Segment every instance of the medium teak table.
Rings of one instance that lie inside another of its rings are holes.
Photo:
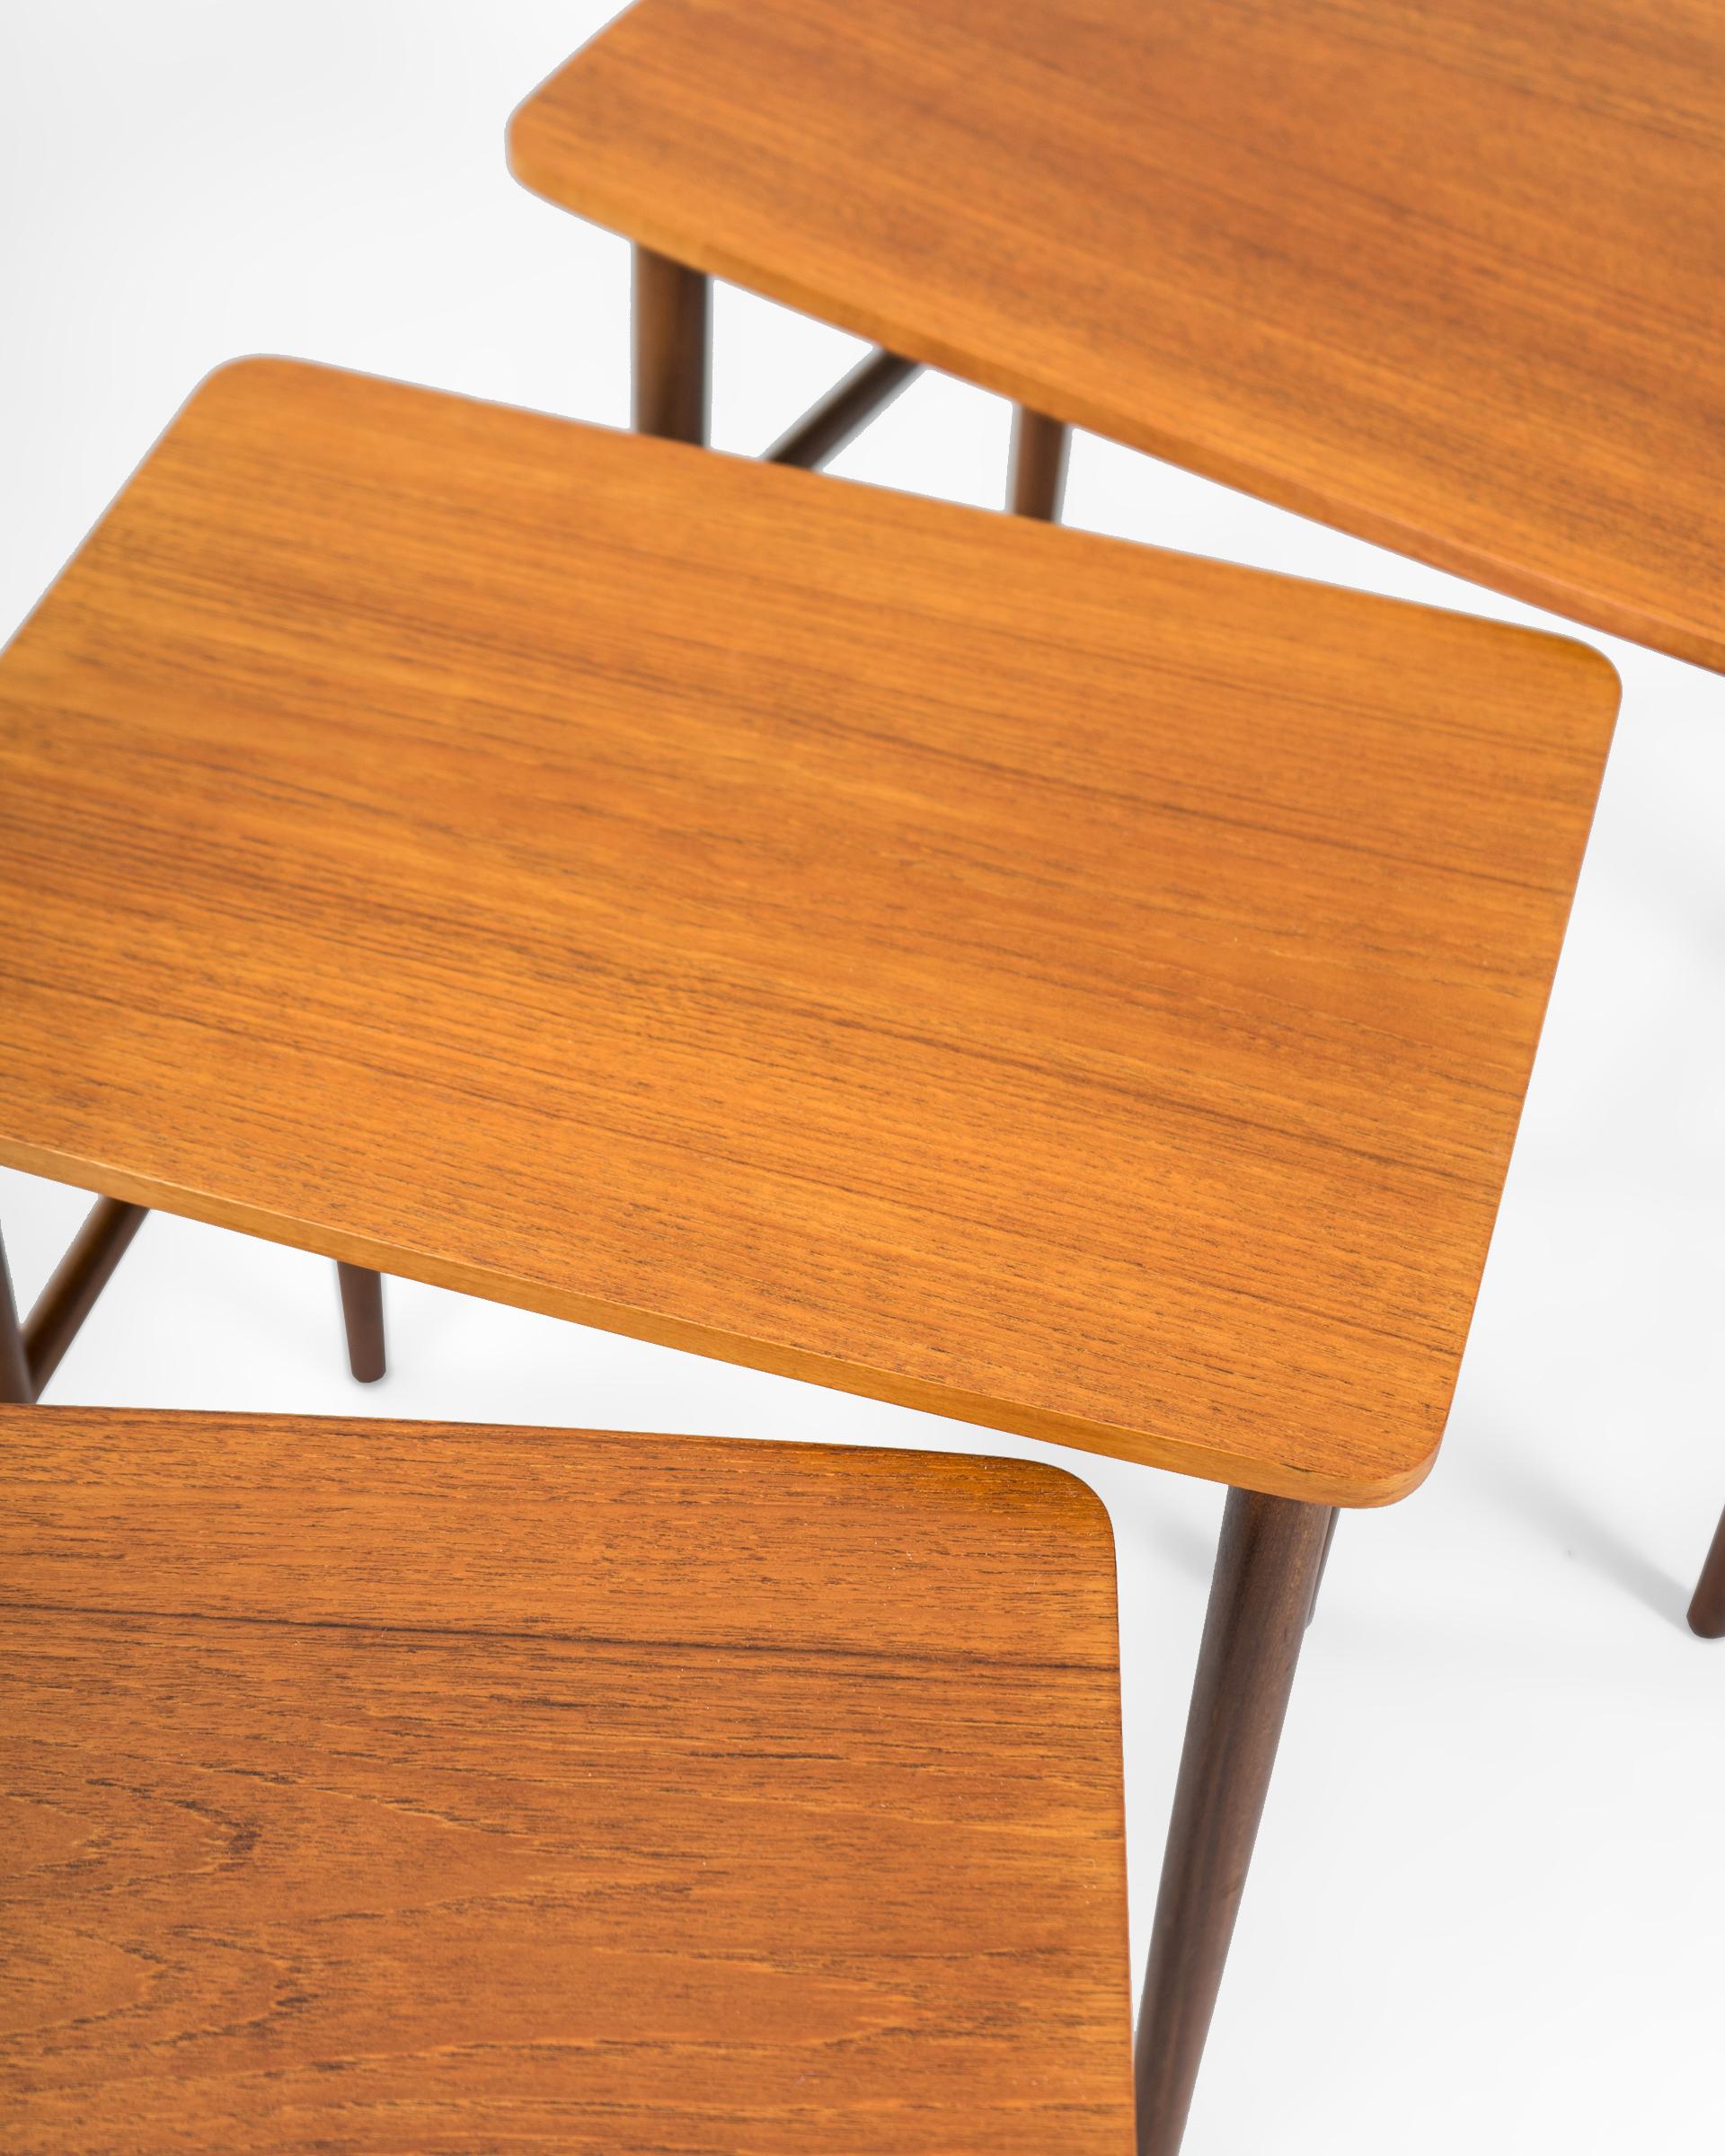
[[[1610,667],[1570,642],[287,362],[249,362],[206,384],[0,662],[0,892],[15,931],[0,951],[0,1158],[15,1166],[463,1291],[1233,1486],[1139,2038],[1145,2146],[1172,2146],[1191,2084],[1332,1509],[1398,1498],[1429,1471],[1443,1426],[1617,702]]]

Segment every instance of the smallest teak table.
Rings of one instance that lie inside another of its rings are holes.
[[[8,1817],[0,2021],[7,2150],[713,2152],[1116,2156],[1131,2143],[1132,2090],[1113,1547],[1100,1502],[1063,1471],[1005,1460],[711,1440],[22,1408],[2,1409],[0,1794]]]

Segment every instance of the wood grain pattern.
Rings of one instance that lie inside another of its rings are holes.
[[[510,162],[528,187],[641,242],[1074,422],[1579,620],[1714,667],[1725,667],[1725,18],[1713,0],[641,0],[516,114]]]
[[[10,1163],[398,1273],[934,1410],[1314,1501],[1383,1502],[1420,1480],[1438,1442],[1617,701],[1610,667],[1570,642],[285,362],[256,362],[211,380],[0,663],[0,896],[17,931],[0,951],[0,1155]]]
[[[1130,2041],[1112,1541],[1101,1507],[1073,1477],[1012,1462],[705,1440],[58,1409],[2,1409],[0,1611],[0,2144],[13,2156],[84,2151],[670,2151],[883,2156],[1124,2154],[1131,2142]]]

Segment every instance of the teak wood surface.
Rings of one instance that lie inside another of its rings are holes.
[[[288,362],[249,362],[205,385],[0,662],[0,1157],[12,1164],[403,1275],[968,1419],[1316,1502],[1380,1503],[1419,1480],[1438,1443],[1605,755],[1617,683],[1597,654],[1544,636]]]
[[[512,169],[538,193],[647,244],[1073,422],[1575,618],[1708,666],[1725,668],[1725,17],[1718,0],[640,0],[518,112],[509,136]]]
[[[15,2156],[86,2151],[678,2151],[789,2156],[1125,2156],[1133,2138],[1113,1542],[1101,1505],[1071,1476],[1012,1461],[707,1440],[4,1408],[0,1514],[0,2145]]]

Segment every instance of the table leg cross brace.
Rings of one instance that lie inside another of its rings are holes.
[[[26,1319],[21,1325],[3,1250],[0,1247],[0,1403],[30,1405],[38,1400],[145,1218],[146,1207],[105,1197],[96,1202]]]

